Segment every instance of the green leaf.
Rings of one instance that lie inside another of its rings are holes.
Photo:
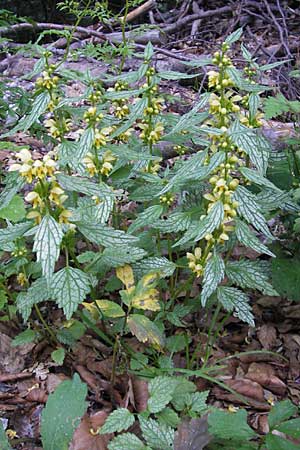
[[[111,450],[151,450],[149,447],[145,446],[143,442],[135,435],[131,433],[124,433],[114,438],[108,445],[108,449]]]
[[[26,323],[31,313],[32,306],[41,302],[49,300],[51,298],[51,294],[49,291],[47,283],[45,278],[40,278],[35,281],[32,284],[28,289],[27,292],[20,292],[17,297],[16,302],[17,309],[22,316],[23,319]]]
[[[282,423],[278,426],[275,428],[279,431],[283,433],[296,439],[300,439],[300,418],[295,418],[297,419],[292,419]]]
[[[214,254],[208,261],[205,268],[203,279],[201,297],[201,303],[203,307],[206,305],[207,301],[217,288],[217,287],[224,277],[225,269],[225,265],[223,260],[220,255]]]
[[[53,275],[52,284],[52,296],[57,302],[59,307],[62,307],[68,321],[72,315],[77,309],[79,304],[83,302],[86,296],[90,291],[90,279],[83,271],[69,267],[65,267]]]
[[[166,80],[172,80],[187,79],[191,79],[199,76],[201,74],[197,73],[189,74],[181,72],[173,71],[162,71],[158,73],[158,75],[159,77]]]
[[[274,241],[274,238],[270,232],[268,226],[264,217],[260,211],[259,203],[258,205],[255,195],[248,191],[245,187],[239,186],[236,190],[233,196],[234,200],[239,202],[238,209],[238,213],[245,218],[247,222],[253,225],[257,230],[261,232],[270,239]]]
[[[104,425],[101,427],[100,434],[105,434],[109,433],[120,432],[129,428],[135,422],[135,418],[133,414],[126,408],[119,408],[109,414],[109,415],[105,421]]]
[[[265,99],[264,104],[264,110],[265,118],[268,119],[274,118],[279,116],[285,113],[289,112],[289,104],[287,99],[280,93],[275,97],[269,97]]]
[[[175,246],[182,245],[191,240],[196,241],[196,242],[202,239],[206,234],[211,233],[220,226],[223,220],[224,216],[224,210],[222,202],[218,201],[214,205],[209,211],[205,218],[201,220],[197,223],[192,225],[186,232],[182,238],[173,245]]]
[[[173,444],[174,440],[175,432],[171,427],[161,424],[153,419],[149,418],[147,419],[139,415],[139,421],[143,436],[146,440],[148,445],[156,449],[166,450],[167,449],[173,449]]]
[[[37,255],[37,262],[41,263],[43,275],[44,275],[48,283],[49,283],[54,271],[56,260],[57,262],[60,252],[60,245],[63,237],[63,233],[61,225],[50,215],[45,215],[39,225],[38,225],[34,240],[33,250]]]
[[[106,300],[96,300],[96,302],[102,313],[105,317],[114,318],[122,317],[126,316],[124,311],[120,305],[112,301]]]
[[[55,350],[51,353],[51,357],[55,363],[59,364],[57,365],[62,365],[64,361],[65,357],[65,352],[64,348],[61,347]]]
[[[275,429],[279,424],[285,421],[295,414],[298,410],[298,408],[289,400],[284,400],[276,403],[272,408],[268,416],[268,420],[269,426],[271,430]]]
[[[33,102],[32,109],[29,115],[23,117],[14,128],[4,135],[2,135],[2,138],[6,136],[12,135],[21,130],[24,132],[28,130],[38,119],[40,115],[44,113],[50,101],[50,94],[47,92],[43,92],[37,96]]]
[[[255,326],[254,318],[252,313],[251,308],[248,304],[249,300],[248,296],[238,289],[232,287],[220,286],[217,291],[217,296],[218,300],[226,310],[230,312],[234,311],[234,316],[236,316],[242,321],[247,323],[251,326]]]
[[[158,376],[153,379],[149,382],[148,389],[149,393],[148,406],[148,410],[152,413],[157,413],[163,410],[165,407],[171,400],[177,383],[176,380],[169,377],[163,376]]]
[[[159,328],[156,326],[157,325],[145,316],[138,314],[131,314],[127,320],[127,324],[132,334],[137,337],[138,340],[144,343],[148,342],[152,344],[158,348],[163,348],[165,341],[165,339]]]
[[[26,223],[22,223],[10,226],[6,228],[2,228],[1,230],[0,237],[0,248],[1,248],[7,244],[12,242],[16,239],[19,238],[24,235],[25,232],[29,230],[32,226],[32,222],[24,222]]]
[[[264,295],[268,295],[273,296],[279,295],[276,291],[268,281],[268,274],[264,273],[262,266],[259,261],[240,260],[238,261],[231,261],[226,264],[226,274],[228,277],[230,282],[233,283],[242,288],[248,288],[257,289],[261,291]]]
[[[10,447],[9,442],[5,432],[3,428],[2,422],[0,419],[0,448],[3,450],[12,450],[11,445]]]
[[[93,127],[88,127],[88,128],[84,130],[83,134],[81,136],[75,152],[73,156],[76,162],[77,161],[82,161],[82,160],[87,154],[87,153],[91,152],[94,142],[94,135],[95,135]]]
[[[264,253],[270,256],[275,257],[275,255],[263,244],[261,242],[250,230],[249,226],[245,223],[242,221],[237,219],[236,221],[236,225],[235,230],[237,238],[241,243],[247,247],[249,247],[259,253]]]
[[[192,399],[192,394],[195,392],[196,388],[195,384],[185,378],[181,377],[177,377],[177,385],[173,395],[172,404],[177,411],[183,411],[186,407],[191,405]]]
[[[235,440],[241,442],[245,440],[249,440],[256,435],[254,431],[248,426],[247,421],[247,412],[242,409],[234,413],[229,412],[220,410],[216,410],[209,414],[208,419],[209,429],[209,433],[217,438],[227,440]]]
[[[166,407],[160,412],[156,414],[158,421],[162,424],[169,426],[173,428],[177,428],[181,420],[176,412],[172,409],[168,407]]]
[[[123,247],[125,248],[120,247],[116,253],[115,248],[111,247],[107,247],[103,252],[101,256],[101,261],[105,264],[110,267],[117,267],[122,266],[126,264],[130,264],[140,260],[148,254],[144,250],[137,247]]]
[[[207,410],[207,404],[206,404],[209,393],[208,389],[207,391],[197,392],[193,393],[191,397],[192,402],[191,405],[191,411],[201,414],[205,413]]]
[[[20,333],[12,340],[11,344],[14,348],[15,347],[29,343],[33,342],[37,336],[36,332],[30,329],[28,329]]]
[[[44,450],[67,450],[75,430],[79,424],[81,418],[85,412],[87,407],[85,400],[87,393],[87,388],[85,384],[81,382],[78,374],[75,374],[73,380],[63,381],[49,397],[46,406],[42,412],[41,427],[41,433]]]
[[[176,269],[176,265],[165,257],[150,257],[136,263],[132,265],[135,275],[139,278],[151,272],[158,272],[161,277],[168,277],[172,275]]]
[[[248,180],[260,186],[263,186],[267,188],[271,189],[275,191],[279,191],[281,190],[270,181],[266,178],[262,176],[259,172],[252,169],[250,169],[246,167],[241,167],[240,171]]]
[[[260,101],[260,96],[255,93],[251,93],[249,96],[248,104],[249,106],[250,117],[253,118],[256,116],[258,109]]]
[[[80,232],[89,240],[97,245],[101,245],[105,247],[122,247],[126,245],[131,245],[135,244],[138,240],[138,238],[129,234],[127,234],[121,230],[116,230],[113,228],[101,224],[94,224],[78,223],[77,225]]]
[[[0,208],[3,208],[7,206],[11,201],[17,192],[24,186],[25,182],[24,178],[19,175],[18,171],[13,171],[15,172],[8,172],[5,178],[4,183],[5,187],[1,190],[0,197]]]
[[[147,208],[140,213],[135,221],[131,223],[131,224],[128,229],[128,232],[131,233],[142,227],[149,225],[155,222],[161,215],[164,209],[162,205],[154,205]]]
[[[279,436],[269,433],[266,437],[265,445],[268,450],[299,450],[299,444],[294,444],[290,441],[283,438]]]
[[[224,43],[229,44],[227,45],[231,45],[235,42],[238,41],[241,37],[243,32],[243,28],[238,28],[237,30],[232,33],[225,39]]]
[[[15,195],[11,200],[8,205],[0,209],[0,218],[9,220],[10,221],[14,222],[18,222],[25,218],[26,212],[23,199],[19,196]]]
[[[153,227],[162,231],[166,233],[170,233],[174,232],[185,231],[190,226],[191,220],[191,213],[187,212],[174,212],[165,220],[160,220],[156,221],[153,225]]]
[[[279,293],[282,297],[286,297],[290,300],[300,302],[300,260],[297,258],[277,258],[272,261],[272,283],[274,287]]]

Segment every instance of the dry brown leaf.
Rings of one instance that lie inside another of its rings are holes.
[[[202,418],[187,420],[189,419],[184,419],[180,424],[176,433],[175,434],[174,446],[174,450],[202,450],[210,442],[211,438],[208,433],[208,428],[207,417],[202,417]]]
[[[26,396],[26,400],[31,402],[46,403],[48,396],[45,390],[40,388],[33,388],[35,389],[31,389]]]
[[[79,425],[74,434],[72,441],[70,445],[69,450],[107,450],[107,445],[112,438],[113,438],[113,434],[98,435],[99,428],[103,425],[109,414],[105,411],[98,411],[98,412],[90,416],[87,414],[84,415]]]
[[[275,327],[272,326],[268,324],[265,324],[261,326],[257,332],[257,336],[259,341],[264,349],[269,350],[273,349],[276,345],[277,341],[277,335]]]
[[[62,382],[69,379],[67,376],[62,373],[57,374],[51,373],[50,373],[47,378],[46,385],[47,391],[49,394],[53,392],[61,382]]]
[[[134,376],[132,376],[129,381],[130,384],[129,384],[132,395],[130,397],[131,402],[136,410],[139,413],[145,410],[146,410],[147,406],[148,398],[149,400],[148,383],[144,380],[142,380]]]
[[[286,391],[286,387],[285,383],[276,376],[273,367],[265,363],[252,363],[249,367],[248,371],[246,375],[246,378],[251,380],[260,384],[264,387],[278,395],[284,395],[285,391]]]
[[[224,381],[226,382],[224,383],[239,394],[242,395],[249,405],[259,410],[266,411],[270,410],[270,405],[265,401],[263,388],[259,384],[247,379],[232,379]],[[242,400],[235,395],[219,387],[214,387],[212,392],[215,396],[217,400],[224,400],[232,403],[245,404]]]
[[[25,366],[25,358],[27,354],[31,352],[35,344],[31,343],[26,344],[15,347],[11,346],[12,339],[8,336],[6,334],[0,333],[0,372],[3,373],[10,373],[10,374],[19,372],[23,370]]]

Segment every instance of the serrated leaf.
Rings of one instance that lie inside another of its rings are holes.
[[[138,279],[139,278],[146,274],[150,272],[154,272],[159,273],[161,277],[168,277],[172,275],[176,268],[176,265],[171,261],[164,257],[150,257],[142,260],[137,263],[131,265]]]
[[[299,439],[300,437],[300,418],[295,418],[297,419],[293,419],[283,422],[278,426],[275,428],[280,432],[292,437],[295,439]]]
[[[287,99],[280,93],[275,97],[269,97],[265,99],[264,104],[264,110],[265,118],[267,119],[271,119],[279,116],[289,111],[289,107]]]
[[[131,224],[128,229],[128,232],[131,233],[142,227],[149,225],[155,222],[161,215],[164,209],[162,205],[154,205],[147,208],[142,212],[138,215],[137,219],[133,222]]]
[[[259,95],[255,93],[251,93],[249,96],[248,103],[249,107],[249,111],[251,119],[255,117],[257,113],[260,101],[260,99]]]
[[[156,417],[160,423],[169,426],[173,428],[176,428],[181,421],[181,420],[178,415],[174,410],[169,407],[166,407],[160,412],[156,414]]]
[[[14,348],[15,347],[29,343],[33,342],[37,336],[36,332],[30,329],[28,329],[20,333],[12,340],[11,344]]]
[[[5,187],[1,190],[0,197],[0,208],[3,208],[7,206],[11,201],[17,192],[20,191],[23,186],[24,186],[25,182],[24,178],[19,175],[18,171],[13,171],[15,172],[8,172],[6,176],[4,181]]]
[[[260,262],[256,261],[242,260],[237,261],[231,261],[226,264],[226,274],[228,277],[230,282],[233,283],[242,288],[248,288],[257,289],[261,291],[264,295],[275,296],[279,295],[269,282],[268,280],[268,276],[263,270]]]
[[[187,79],[191,79],[199,76],[200,75],[199,73],[189,74],[181,72],[173,71],[162,71],[158,73],[158,75],[159,77],[166,80],[172,80]]]
[[[76,145],[76,150],[73,157],[74,157],[75,161],[76,161],[80,162],[87,154],[87,153],[91,152],[94,143],[95,135],[94,128],[92,127],[88,127],[88,128],[84,130],[83,134],[81,136],[77,146]]]
[[[275,257],[275,255],[263,244],[261,242],[250,230],[249,226],[245,223],[240,220],[236,220],[236,223],[235,230],[238,241],[247,247],[249,247],[259,253],[264,253],[269,255],[270,256]]]
[[[45,278],[40,278],[35,281],[32,284],[28,289],[27,292],[20,292],[17,297],[16,301],[16,305],[19,312],[22,316],[23,320],[26,322],[30,316],[31,310],[33,305],[50,299],[51,295],[48,289],[48,286]]]
[[[61,225],[50,215],[45,215],[39,225],[38,225],[34,240],[33,251],[36,252],[37,262],[41,263],[43,275],[44,275],[48,283],[49,283],[54,271],[55,264],[58,259],[60,252],[60,245],[63,237],[63,233]]]
[[[15,195],[10,201],[7,206],[4,207],[0,209],[0,218],[9,220],[10,221],[14,222],[18,222],[25,218],[26,212],[23,199],[19,196]]]
[[[262,232],[266,236],[273,241],[274,239],[273,235],[270,232],[267,224],[265,219],[260,211],[259,203],[258,205],[255,195],[248,191],[245,187],[239,186],[236,190],[233,196],[233,200],[238,201],[238,212],[241,216],[245,218],[247,222],[253,225],[257,230]]]
[[[146,251],[137,247],[128,247],[130,248],[124,247],[125,248],[120,247],[117,253],[113,247],[107,247],[103,252],[101,256],[101,261],[109,267],[117,267],[125,265],[123,264],[128,264],[133,263],[142,259],[147,255]]]
[[[112,301],[106,300],[96,300],[96,302],[98,306],[102,313],[105,317],[114,318],[124,317],[125,313],[123,309],[122,309],[120,305]]]
[[[150,418],[147,419],[141,416],[139,418],[140,425],[143,435],[147,442],[147,444],[155,449],[159,449],[164,450],[169,449],[173,449],[173,445],[175,433],[171,427],[161,424],[154,420]]]
[[[83,271],[69,267],[65,267],[53,275],[52,282],[52,296],[57,302],[58,306],[62,308],[68,321],[72,315],[77,309],[79,304],[83,302],[86,296],[90,291],[90,279]]]
[[[235,42],[238,41],[241,37],[243,32],[243,28],[238,28],[237,30],[232,33],[225,39],[224,43],[229,44],[227,45],[231,45]]]
[[[251,326],[255,326],[254,318],[249,303],[249,299],[247,295],[240,290],[232,287],[220,286],[217,291],[217,296],[218,300],[227,311],[232,312],[234,311],[234,315],[244,322],[248,323]]]
[[[191,220],[191,213],[187,212],[174,212],[165,220],[160,220],[156,221],[153,225],[153,227],[162,231],[166,233],[170,233],[174,232],[185,231],[190,226]]]
[[[270,429],[272,430],[281,423],[285,421],[295,414],[298,410],[296,406],[289,400],[284,400],[276,403],[272,408],[268,416],[268,421]]]
[[[282,61],[278,61],[273,63],[267,64],[258,67],[260,71],[265,71],[270,70],[277,67],[282,65],[289,61],[290,60],[286,60]]]
[[[127,265],[123,265],[125,266],[119,267],[116,270],[116,275],[122,282],[125,286],[127,290],[131,289],[134,285],[135,284],[134,279],[133,271],[131,266]]]
[[[85,384],[81,382],[78,374],[75,374],[73,380],[63,381],[49,397],[46,406],[42,412],[41,427],[41,433],[44,450],[59,450],[68,449],[69,444],[76,428],[79,424],[81,418],[86,410],[87,406],[85,399],[87,392],[87,388]]]
[[[135,418],[133,414],[129,410],[125,408],[119,408],[114,411],[110,413],[100,430],[100,434],[119,432],[126,430],[135,423]]]
[[[205,268],[204,273],[202,286],[201,299],[201,303],[203,307],[207,304],[206,303],[209,298],[217,288],[217,287],[224,277],[225,269],[225,265],[223,260],[220,255],[214,253],[208,261]]]
[[[1,248],[7,244],[22,236],[32,227],[32,223],[30,222],[24,222],[26,223],[22,223],[10,226],[6,228],[2,228],[1,230],[0,237],[0,246]]]
[[[148,410],[152,413],[157,413],[163,410],[168,403],[172,400],[173,394],[177,384],[176,380],[169,377],[163,376],[158,376],[151,380],[148,385],[149,396],[148,403]]]
[[[263,186],[272,190],[281,192],[279,188],[266,178],[262,176],[259,172],[252,169],[250,169],[246,167],[241,167],[240,171],[248,180],[260,186]]]
[[[218,438],[224,440],[228,439],[242,442],[245,440],[249,440],[255,436],[255,432],[251,429],[247,423],[247,414],[246,410],[241,409],[233,413],[225,411],[220,410],[216,410],[209,414],[208,419],[209,429],[209,433]]]
[[[143,442],[135,435],[131,433],[124,433],[114,438],[108,445],[108,449],[111,450],[151,450],[149,447],[145,446]]]
[[[191,403],[192,394],[196,391],[196,387],[194,383],[182,377],[177,377],[177,385],[175,389],[172,401],[172,404],[177,411],[182,411],[185,407],[190,405]]]
[[[65,357],[65,350],[61,347],[55,350],[51,353],[51,357],[55,363],[59,364],[57,365],[62,365],[64,361]]]
[[[148,342],[152,344],[158,348],[162,348],[164,346],[165,340],[164,336],[154,322],[153,322],[145,316],[138,314],[131,314],[127,320],[127,324],[132,334],[137,337],[138,340],[144,343]]]
[[[299,444],[295,444],[288,440],[276,435],[269,433],[266,437],[265,445],[267,450],[299,450]]]
[[[28,115],[23,117],[14,128],[4,135],[2,135],[2,138],[6,136],[12,135],[21,130],[24,132],[28,130],[38,119],[40,115],[44,113],[50,101],[50,94],[44,91],[36,97],[32,105],[31,111]]]
[[[207,391],[197,392],[193,393],[191,397],[191,411],[201,414],[205,413],[207,410],[207,404],[206,404],[209,393],[208,389]]]
[[[138,240],[138,238],[132,235],[126,234],[124,231],[115,229],[101,224],[97,224],[77,223],[78,228],[81,233],[89,240],[97,245],[101,245],[105,247],[123,247],[126,245],[131,245],[135,244]]]

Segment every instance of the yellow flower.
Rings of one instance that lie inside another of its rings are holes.
[[[37,192],[33,191],[31,192],[29,192],[25,197],[25,201],[32,204],[33,208],[35,209],[40,206],[43,206],[43,202],[41,198]]]
[[[30,183],[32,182],[33,178],[32,166],[28,164],[22,164],[19,170],[20,175],[25,178],[26,178],[27,182]]]
[[[54,203],[59,206],[68,198],[68,196],[64,195],[63,196],[64,192],[65,191],[58,186],[54,186],[50,191],[49,199]]]
[[[42,162],[43,161],[37,160],[33,163],[32,170],[32,172],[34,176],[40,179],[44,179],[46,175],[45,168]]]
[[[21,272],[17,275],[17,282],[18,282],[20,286],[22,286],[26,285],[27,281],[28,281],[25,273]]]
[[[23,163],[27,163],[32,162],[32,158],[31,153],[28,149],[22,149],[20,152],[16,153],[17,158],[19,158]]]
[[[69,219],[72,215],[72,212],[66,209],[62,211],[59,216],[59,223],[67,224],[69,223]]]
[[[45,171],[47,176],[52,176],[54,173],[57,167],[57,163],[54,160],[50,159],[46,159],[48,160],[44,160],[44,165]]]
[[[34,220],[36,224],[40,224],[42,218],[41,214],[37,211],[30,211],[27,215],[26,217],[29,219],[33,219]]]

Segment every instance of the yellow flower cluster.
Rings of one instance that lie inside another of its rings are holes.
[[[112,103],[113,108],[112,110],[112,114],[119,119],[122,119],[128,115],[130,111],[128,105],[128,99],[126,98],[118,98],[120,99],[115,99]],[[117,82],[116,82],[113,88],[109,88],[107,92],[120,92],[128,89],[128,84],[120,81],[119,81]]]
[[[83,160],[83,163],[88,171],[90,176],[92,177],[98,174],[105,175],[103,176],[108,176],[112,169],[113,169],[113,165],[112,164],[116,159],[112,154],[112,152],[108,150],[102,155],[101,159],[98,158],[90,153],[89,152]]]
[[[41,77],[37,78],[36,82],[36,86],[39,88],[43,88],[49,91],[54,90],[57,86],[59,81],[59,77],[58,76],[54,76],[52,75],[54,70],[53,66],[51,70],[49,67],[48,70],[43,72]]]
[[[169,192],[167,192],[167,193],[161,196],[160,197],[160,203],[165,204],[168,206],[171,206],[173,203],[175,199],[174,195]]]
[[[97,113],[97,107],[95,106],[90,106],[86,112],[85,112],[83,117],[86,123],[89,125],[95,124],[99,122],[103,118],[103,114],[101,113]]]
[[[223,119],[223,124],[226,125],[228,124],[230,120],[229,113],[236,113],[240,111],[240,106],[236,103],[242,100],[242,97],[239,95],[235,95],[233,91],[228,91],[221,96],[219,96],[213,93],[210,95],[209,102],[210,107],[208,111],[212,114],[219,114]]]
[[[9,171],[18,171],[21,176],[25,178],[28,183],[32,183],[33,179],[43,180],[49,177],[53,176],[54,172],[56,171],[57,167],[56,161],[52,158],[54,154],[51,152],[44,156],[42,161],[40,160],[33,160],[31,153],[28,149],[23,149],[17,153],[16,152],[17,162],[13,164],[9,167]]]
[[[105,127],[100,130],[98,129],[95,130],[94,143],[96,149],[99,149],[107,144],[109,135],[112,133],[113,129],[112,127]]]
[[[49,135],[54,138],[60,140],[60,138],[70,131],[72,124],[72,123],[71,119],[65,119],[63,118],[59,120],[59,121],[54,118],[50,118],[52,119],[48,119],[44,120],[44,125],[48,130],[48,135]],[[49,106],[48,104],[48,107],[50,110]]]
[[[194,253],[187,252],[186,256],[188,260],[188,266],[196,275],[198,277],[202,276],[204,271],[205,265],[205,264],[210,257],[211,257],[211,253],[209,253],[206,257],[202,255],[202,250],[200,247],[196,247],[194,251]]]
[[[152,123],[140,123],[139,126],[140,127],[142,131],[140,134],[141,139],[146,143],[151,145],[157,143],[160,139],[163,133],[164,129],[162,123],[158,122],[157,123],[153,125]]]
[[[17,281],[19,285],[23,287],[24,286],[28,283],[28,280],[25,273],[21,272],[17,275]]]

